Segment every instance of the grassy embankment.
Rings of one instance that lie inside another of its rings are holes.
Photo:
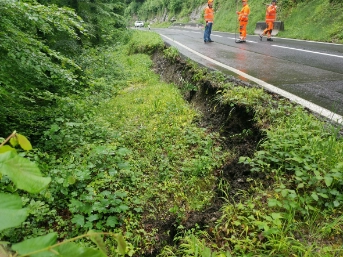
[[[50,187],[40,195],[22,197],[31,215],[19,229],[10,229],[1,235],[12,242],[45,234],[50,231],[58,231],[60,239],[69,238],[93,229],[105,231],[122,232],[129,244],[128,254],[138,256],[160,249],[160,256],[342,256],[343,216],[342,212],[343,196],[343,141],[336,128],[315,118],[300,107],[296,107],[284,100],[275,100],[261,89],[233,85],[229,83],[218,83],[217,103],[235,108],[240,107],[254,114],[254,124],[266,135],[255,156],[250,158],[241,157],[241,162],[251,167],[252,174],[260,173],[271,183],[267,186],[257,179],[249,178],[250,187],[240,193],[240,202],[233,202],[230,193],[230,183],[220,183],[221,179],[213,174],[234,157],[234,153],[225,152],[220,145],[221,136],[196,126],[195,120],[201,119],[201,114],[190,107],[174,85],[163,83],[151,69],[153,64],[149,55],[154,49],[163,49],[163,41],[154,33],[136,31],[128,45],[89,51],[83,57],[83,66],[92,80],[92,86],[86,93],[59,100],[60,116],[45,134],[46,139],[35,157],[43,172],[53,178]],[[192,211],[203,211],[216,196],[213,188],[219,186],[227,203],[222,206],[220,218],[213,221],[215,225],[208,228],[205,223],[187,230],[181,225]],[[110,256],[117,256],[114,239],[106,238],[106,243]],[[171,49],[164,51],[170,60],[177,61],[177,51]],[[205,72],[199,68],[194,77],[207,77]],[[189,82],[185,81],[185,86],[189,87]]]
[[[244,107],[249,112],[253,112],[255,124],[266,135],[254,157],[240,157],[241,162],[251,166],[251,173],[261,173],[271,182],[268,186],[258,179],[249,179],[251,187],[241,193],[240,202],[233,202],[230,193],[230,184],[220,184],[218,179],[212,177],[211,171],[218,168],[215,164],[206,165],[209,169],[203,170],[204,164],[199,165],[199,160],[208,160],[206,155],[187,162],[193,170],[180,167],[169,171],[163,184],[175,181],[181,187],[167,186],[173,194],[189,196],[178,199],[166,209],[162,208],[154,218],[163,221],[165,211],[176,214],[179,218],[180,223],[187,218],[187,214],[197,206],[201,210],[206,206],[199,199],[208,199],[212,187],[210,182],[219,183],[221,189],[227,197],[227,203],[221,209],[221,218],[215,221],[216,226],[206,227],[203,223],[201,228],[196,226],[189,230],[184,230],[182,225],[178,227],[173,245],[166,245],[158,256],[210,256],[210,252],[215,256],[263,256],[267,255],[288,256],[338,256],[342,254],[342,204],[343,197],[341,189],[343,173],[342,139],[337,128],[319,120],[298,106],[294,106],[285,100],[274,99],[262,90],[229,84],[221,84],[216,99],[223,105]],[[209,179],[207,183],[199,184],[210,186],[188,191],[190,185]],[[151,152],[158,152],[160,142],[154,134],[154,144],[149,143],[149,147],[158,147]],[[141,37],[135,37],[137,46],[146,44]],[[161,105],[153,101],[148,109],[152,110]],[[170,48],[166,53],[169,57],[176,53]],[[194,144],[201,147],[203,139],[199,139]],[[182,176],[181,180],[174,180],[175,173]],[[161,112],[153,118],[163,117],[165,113]],[[166,170],[164,166],[157,174],[163,174]],[[227,161],[232,157],[232,153],[225,157]],[[185,179],[192,183],[183,185]],[[196,77],[203,73],[199,68],[199,74],[193,75]],[[168,203],[172,199],[168,199],[161,207]],[[155,84],[151,89],[156,93]],[[183,192],[193,192],[192,196],[188,194]],[[128,92],[136,92],[134,88]],[[191,115],[189,121],[195,116]],[[184,86],[189,86],[187,81]]]

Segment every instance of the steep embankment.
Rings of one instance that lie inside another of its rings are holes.
[[[285,30],[279,32],[278,36],[283,37],[340,43],[343,43],[343,31],[342,27],[343,19],[343,3],[330,3],[330,0],[309,0],[311,1],[301,2],[297,4],[292,1],[279,1],[278,6],[278,15],[277,20],[283,21]],[[218,0],[217,3],[214,30],[225,31],[235,31],[238,25],[237,24],[235,11],[241,8],[240,0],[237,6],[234,0],[226,2]],[[249,2],[251,12],[248,25],[248,33],[253,34],[257,22],[264,20],[265,9],[266,5],[269,1],[258,0]]]

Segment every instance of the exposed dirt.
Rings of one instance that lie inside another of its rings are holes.
[[[244,108],[235,106],[235,108],[225,105],[220,105],[215,99],[219,86],[212,81],[205,79],[194,81],[193,76],[196,71],[192,65],[182,57],[172,61],[165,59],[162,53],[158,52],[153,55],[154,69],[156,73],[160,74],[162,80],[167,82],[176,84],[184,93],[184,97],[191,105],[202,113],[202,118],[197,121],[198,125],[205,128],[211,132],[219,132],[223,139],[222,143],[222,147],[228,151],[236,153],[236,157],[230,160],[219,170],[214,171],[219,180],[225,180],[230,186],[230,197],[236,201],[239,196],[236,193],[241,190],[249,189],[251,185],[248,178],[258,179],[255,174],[251,173],[248,166],[238,163],[239,156],[252,156],[258,143],[263,137],[260,131],[253,123],[253,113],[249,112]],[[188,213],[186,219],[180,223],[185,229],[194,228],[196,224],[201,228],[207,228],[209,233],[215,222],[221,216],[220,209],[223,204],[223,192],[217,189],[217,196],[213,201],[210,207],[203,211]],[[158,229],[158,243],[151,248],[150,253],[143,256],[157,256],[164,243],[173,244],[173,239],[177,232],[177,228],[180,224],[175,216],[170,215],[159,220],[144,220],[146,230],[151,226]],[[225,81],[238,85],[251,86],[246,82],[228,76]],[[197,86],[198,91],[188,91],[183,88],[187,83]],[[240,137],[243,131],[250,131],[250,133]],[[207,70],[209,75],[212,70]]]

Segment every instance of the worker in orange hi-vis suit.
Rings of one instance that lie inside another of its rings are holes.
[[[271,39],[271,34],[274,27],[274,22],[276,19],[276,15],[277,5],[276,7],[277,0],[272,0],[271,4],[267,7],[266,14],[266,29],[259,35],[260,37],[261,42],[264,35],[267,35],[267,41],[273,41],[272,37]]]
[[[235,12],[238,14],[239,25],[240,39],[235,43],[242,43],[246,42],[246,33],[247,35],[246,29],[248,22],[248,17],[250,13],[250,9],[247,3],[248,0],[242,0],[242,2],[243,8],[239,11]]]
[[[204,33],[204,43],[211,42],[213,42],[212,38],[211,40],[211,35],[212,27],[214,19],[213,1],[214,0],[208,0],[208,5],[205,9],[204,14],[204,18],[206,23]]]

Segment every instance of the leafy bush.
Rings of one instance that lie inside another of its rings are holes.
[[[338,207],[343,204],[342,179],[343,174],[342,139],[339,135],[338,130],[333,127],[328,128],[320,121],[304,112],[302,108],[297,108],[289,117],[285,118],[279,119],[277,125],[267,132],[267,139],[261,145],[261,150],[257,152],[253,158],[242,158],[241,161],[252,166],[252,171],[259,172],[270,172],[275,173],[279,179],[279,186],[276,192],[279,192],[281,199],[277,200],[271,200],[270,204],[275,205],[288,210],[294,209],[306,213],[315,206],[319,206],[329,208]]]
[[[57,233],[50,233],[46,235],[26,240],[12,245],[8,251],[14,251],[22,256],[32,256],[36,254],[55,256],[68,256],[72,253],[73,256],[101,256],[105,257],[107,251],[101,237],[104,234],[90,231],[87,234],[61,242],[57,243]],[[37,193],[47,187],[52,178],[42,176],[36,164],[18,155],[15,149],[9,145],[5,145],[8,141],[13,146],[19,146],[25,150],[31,150],[32,146],[26,138],[20,134],[13,132],[8,138],[1,143],[0,148],[0,174],[9,178],[15,185],[19,189],[33,193]],[[17,195],[6,193],[0,193],[1,198],[0,211],[0,233],[4,230],[19,226],[27,217],[29,213],[27,208],[22,208],[22,203],[21,198]],[[91,248],[83,247],[71,242],[83,237],[89,237],[99,248],[99,250]],[[113,235],[118,241],[118,249],[121,254],[125,254],[126,248],[126,244],[122,236]],[[7,255],[0,244],[0,249],[3,254]]]

